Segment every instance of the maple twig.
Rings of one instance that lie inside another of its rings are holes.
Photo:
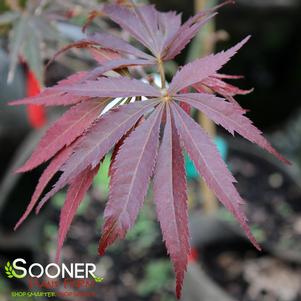
[[[160,74],[161,82],[161,88],[164,89],[165,89],[166,85],[165,72],[163,63],[161,59],[158,59],[158,70]]]

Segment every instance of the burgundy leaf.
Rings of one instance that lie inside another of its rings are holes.
[[[254,143],[255,143],[272,154],[280,160],[286,163],[289,163],[284,157],[280,155],[262,135],[262,132],[254,126],[250,120],[244,115],[245,111],[236,105],[225,101],[222,99],[209,94],[191,93],[187,94],[183,94],[176,97],[177,100],[183,101],[187,103],[201,111],[211,119],[217,124],[222,126],[232,134],[233,136],[235,131],[245,138]]]
[[[94,120],[98,118],[102,110],[106,105],[106,101],[97,99],[94,100],[82,102],[68,110],[66,113],[49,128],[28,160],[22,167],[18,169],[18,172],[23,172],[28,171],[38,166],[52,157],[62,148],[69,145],[86,130],[87,130]]]
[[[198,171],[202,175],[208,186],[215,194],[221,202],[237,219],[243,228],[247,236],[255,247],[260,251],[260,248],[252,234],[247,224],[247,220],[240,206],[244,203],[233,183],[237,182],[228,170],[226,165],[222,159],[216,147],[201,127],[176,104],[172,104],[172,111],[178,131],[184,146]]]
[[[144,123],[136,128],[125,141],[118,153],[114,165],[115,172],[113,172],[110,185],[110,190],[109,199],[104,214],[105,221],[103,226],[102,237],[99,244],[99,254],[104,254],[106,248],[118,238],[124,238],[128,230],[133,226],[146,194],[149,181],[152,174],[155,163],[159,141],[159,132],[162,114],[162,105],[160,105]]]
[[[201,81],[214,74],[225,64],[229,61],[231,57],[235,55],[238,50],[249,40],[250,36],[249,36],[233,47],[226,51],[221,52],[217,54],[208,56],[194,61],[184,66],[181,70],[177,72],[172,81],[169,88],[169,93],[173,94],[179,91],[184,88],[195,84]]]
[[[116,157],[119,151],[125,140],[136,127],[144,121],[144,117],[140,118],[134,126],[121,138],[115,146],[112,153],[111,158],[110,166],[109,167],[108,176],[111,178],[116,168],[114,167],[115,165],[114,163],[116,159]]]
[[[16,225],[14,229],[15,230],[21,225],[31,212],[37,203],[39,198],[43,192],[49,182],[53,177],[59,170],[60,168],[66,161],[71,154],[73,150],[72,146],[69,147],[64,149],[57,154],[52,160],[46,169],[45,169],[40,178],[30,202],[26,210]]]
[[[138,80],[125,77],[119,77],[117,78],[101,78],[96,81],[87,81],[83,83],[70,86],[65,86],[57,89],[63,92],[67,92],[74,95],[78,96],[99,97],[122,97],[145,96],[149,96],[160,97],[160,91],[152,86],[148,84]]]
[[[59,227],[58,236],[58,242],[55,262],[59,262],[61,251],[65,238],[70,227],[77,210],[83,199],[86,193],[92,184],[94,176],[98,173],[99,166],[96,166],[93,170],[87,169],[78,175],[72,182],[67,192],[66,199],[63,207],[61,211]]]
[[[184,159],[178,135],[174,124],[171,118],[169,104],[166,107],[166,123],[163,137],[159,152],[154,175],[154,199],[156,206],[158,219],[160,223],[163,236],[167,249],[173,263],[176,274],[177,281],[176,290],[178,299],[180,298],[183,281],[188,261],[188,256],[190,252],[188,220],[188,215],[186,185],[186,177],[184,165]]]
[[[115,146],[112,153],[111,157],[110,164],[108,172],[108,176],[111,178],[116,169],[114,167],[114,163],[116,159],[116,157],[119,151],[121,146],[124,142],[127,137],[127,135],[124,135],[118,142]]]
[[[90,129],[88,133],[79,139],[75,145],[75,151],[73,154],[61,169],[63,173],[58,181],[50,192],[42,199],[37,208],[37,213],[47,201],[50,198],[74,179],[74,178],[88,167],[94,168],[100,161],[121,138],[137,121],[141,116],[147,112],[159,102],[157,101],[146,101],[144,102],[137,102],[122,106],[116,109],[111,110],[103,115]]]

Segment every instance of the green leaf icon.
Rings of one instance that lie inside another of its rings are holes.
[[[5,267],[5,272],[8,278],[12,278],[14,277],[13,272],[14,274],[14,271],[9,261],[8,261]]]
[[[96,281],[95,282],[99,283],[103,281],[105,279],[103,277],[99,277],[95,276],[92,278]]]

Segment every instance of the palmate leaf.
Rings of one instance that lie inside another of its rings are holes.
[[[201,12],[181,25],[181,15],[174,12],[165,12],[167,13],[158,12],[152,5],[136,6],[134,5],[130,8],[125,6],[114,4],[107,4],[103,5],[99,16],[104,14],[118,24],[122,29],[127,31],[138,41],[151,51],[152,55],[148,54],[133,46],[119,37],[106,33],[97,33],[91,34],[86,38],[70,44],[65,47],[56,53],[53,60],[62,53],[73,48],[85,48],[92,49],[98,47],[99,54],[102,51],[110,57],[110,51],[120,54],[121,58],[127,58],[128,55],[135,57],[131,59],[144,59],[148,61],[148,64],[154,64],[158,59],[163,61],[171,59],[181,52],[190,41],[197,33],[203,25],[209,21],[215,14],[214,12],[223,5],[234,2],[229,0],[209,10]],[[120,59],[114,55],[111,58],[111,64],[116,65],[115,60]],[[105,58],[104,62],[108,62]]]
[[[104,214],[105,220],[102,233],[102,237],[99,246],[99,253],[102,255],[107,247],[115,241],[117,237],[124,238],[128,230],[133,226],[146,194],[149,181],[153,171],[157,154],[157,150],[159,143],[159,132],[162,114],[162,105],[160,105],[151,116],[132,132],[120,148],[115,160],[113,169],[118,171],[123,169],[123,172],[113,172],[110,185],[110,190],[109,199]]]
[[[124,6],[107,4],[103,7],[102,11],[122,28],[131,34],[135,39],[141,43],[152,52],[154,56],[163,60],[168,60],[173,58],[181,52],[190,41],[198,32],[202,26],[206,23],[215,15],[213,12],[225,4],[233,2],[231,1],[225,1],[225,3],[210,10],[204,11],[191,18],[182,25],[181,24],[181,15],[172,12],[162,13],[157,11],[152,5],[138,6],[134,6],[130,8]]]
[[[169,254],[173,263],[176,274],[177,282],[176,288],[177,296],[180,297],[182,285],[190,251],[188,223],[188,212],[185,173],[184,160],[178,134],[173,121],[171,117],[169,105],[166,105],[166,123],[163,137],[159,152],[154,175],[154,201],[156,205],[158,219],[160,223],[164,240]]]
[[[41,176],[31,200],[16,227],[20,225],[35,207],[37,213],[51,197],[65,186],[69,186],[65,203],[61,212],[56,259],[59,260],[62,246],[68,230],[79,206],[105,156],[113,149],[109,171],[110,181],[110,193],[104,216],[102,235],[99,245],[99,253],[103,254],[106,248],[118,238],[123,238],[134,223],[144,200],[152,175],[154,179],[154,201],[164,240],[176,274],[176,292],[179,299],[190,250],[189,239],[185,169],[182,148],[186,149],[200,174],[219,200],[236,218],[255,247],[260,249],[247,224],[247,220],[241,207],[243,201],[235,187],[235,181],[213,143],[202,128],[190,116],[191,107],[197,108],[217,124],[222,126],[232,134],[237,133],[271,153],[281,160],[287,162],[269,143],[245,115],[245,111],[235,102],[233,95],[249,93],[224,82],[225,79],[238,78],[217,73],[246,42],[248,37],[227,51],[196,60],[180,69],[173,78],[168,88],[164,88],[163,61],[171,58],[178,54],[195,35],[201,26],[213,16],[217,8],[199,13],[181,25],[181,16],[173,12],[165,13],[157,12],[153,6],[125,7],[104,4],[102,11],[148,49],[150,55],[118,37],[103,33],[97,33],[64,48],[58,54],[73,47],[86,48],[100,64],[90,71],[79,72],[59,82],[56,86],[46,89],[38,96],[12,102],[11,105],[36,104],[48,106],[63,105],[73,105],[46,133],[29,159],[18,171],[27,171],[49,160],[49,164]],[[144,70],[132,73],[132,68],[148,66],[156,63],[161,76],[162,88],[158,88]],[[58,172],[61,176],[52,188],[42,196],[49,182]],[[160,127],[165,130],[160,138]],[[141,74],[143,79],[133,77]],[[225,98],[217,97],[212,93],[221,95]]]

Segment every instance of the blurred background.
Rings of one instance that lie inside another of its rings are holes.
[[[301,85],[301,0],[236,0],[236,4],[223,7],[212,23],[208,24],[190,46],[173,62],[166,65],[170,76],[178,67],[188,61],[211,52],[226,49],[251,33],[252,39],[223,70],[224,74],[245,75],[236,85],[246,89],[254,88],[254,93],[236,98],[240,105],[249,110],[248,115],[265,134],[279,151],[292,161],[292,166],[284,166],[256,147],[238,137],[233,138],[200,116],[195,115],[215,140],[221,153],[238,182],[237,189],[247,201],[245,209],[254,235],[264,248],[262,253],[257,252],[244,237],[238,225],[227,211],[221,207],[199,178],[190,160],[186,157],[186,167],[188,179],[192,252],[185,280],[182,301],[301,301],[301,101],[298,93]],[[64,201],[64,192],[57,194],[39,216],[32,215],[17,232],[13,232],[13,227],[25,209],[33,191],[43,167],[25,175],[15,174],[14,170],[24,162],[51,121],[62,113],[59,109],[46,110],[39,107],[7,107],[7,101],[37,94],[43,86],[52,86],[59,80],[76,71],[89,68],[95,63],[84,51],[74,50],[61,57],[44,72],[44,66],[57,50],[68,43],[83,37],[81,27],[85,22],[90,11],[98,7],[98,0],[48,0],[0,0],[0,268],[7,261],[19,257],[25,258],[29,262],[49,263],[54,258],[59,211]],[[147,200],[136,224],[125,240],[114,244],[102,259],[96,254],[102,221],[102,214],[108,194],[108,180],[107,173],[110,161],[109,155],[105,160],[90,192],[83,203],[73,223],[63,250],[63,262],[96,262],[98,274],[104,277],[104,282],[97,286],[96,297],[80,298],[80,300],[131,301],[141,300],[160,301],[174,301],[174,274],[163,243],[150,196]],[[210,0],[150,0],[161,11],[176,10],[183,13],[183,21],[202,8],[213,6],[221,2]],[[8,280],[1,269],[0,290],[0,301],[13,300],[9,293],[13,290],[27,290],[27,282]],[[91,25],[91,29],[118,31],[117,27],[106,19],[96,18]]]

